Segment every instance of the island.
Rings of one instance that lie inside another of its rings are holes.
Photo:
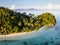
[[[56,20],[54,16],[52,16],[54,15],[48,12],[46,12],[37,16],[35,16],[32,14],[27,15],[25,11],[24,13],[16,12],[14,11],[4,7],[0,7],[0,35],[6,35],[20,33],[27,32],[27,33],[32,31],[36,31],[40,29],[42,27],[46,25],[47,26],[51,26],[49,27],[55,26],[56,22]]]

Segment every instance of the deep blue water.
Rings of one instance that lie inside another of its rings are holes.
[[[60,45],[60,12],[59,14],[60,11],[50,11],[52,10],[48,11],[49,12],[53,13],[53,14],[55,17],[57,21],[56,25],[54,26],[56,27],[49,29],[51,28],[47,28],[47,29],[42,31],[39,36],[33,38],[20,40],[4,40],[0,41],[0,45]],[[18,11],[21,12],[27,12],[27,14],[32,13],[36,15],[36,16],[42,13],[47,11],[48,10],[44,11],[31,11],[27,10],[29,11]]]

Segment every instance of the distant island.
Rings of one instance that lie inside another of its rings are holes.
[[[12,10],[17,12],[20,11],[46,11],[50,10],[55,11],[60,11],[58,10],[54,9],[56,10],[52,9],[43,9],[31,8],[17,8],[19,9],[14,9]]]
[[[11,10],[7,8],[1,7],[0,8],[0,35],[5,35],[15,33],[27,32],[31,32],[32,31],[37,30],[42,27],[46,25],[49,26],[55,26],[56,22],[56,20],[54,16],[52,16],[54,15],[48,12],[42,13],[44,14],[39,14],[39,15],[35,17],[33,14],[26,15],[26,12],[22,13]]]

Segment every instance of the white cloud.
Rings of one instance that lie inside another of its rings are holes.
[[[58,10],[60,9],[60,5],[48,4],[44,6],[36,6],[38,5],[34,6],[20,6],[12,5],[8,8],[13,9],[26,9],[30,8],[41,9],[52,9],[50,10],[54,9],[52,10],[57,9],[55,10],[59,9]]]
[[[53,9],[54,5],[50,4],[49,4],[44,8],[49,9]]]
[[[55,5],[55,9],[60,9],[60,5]]]
[[[10,9],[15,9],[15,5],[11,5]]]
[[[57,9],[55,10],[60,9],[60,5],[57,5],[49,4],[44,8],[47,9]]]

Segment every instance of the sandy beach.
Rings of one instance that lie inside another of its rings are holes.
[[[5,35],[0,35],[0,37],[10,36],[14,36],[21,35],[27,34],[27,32],[24,32],[20,33],[16,33]]]

